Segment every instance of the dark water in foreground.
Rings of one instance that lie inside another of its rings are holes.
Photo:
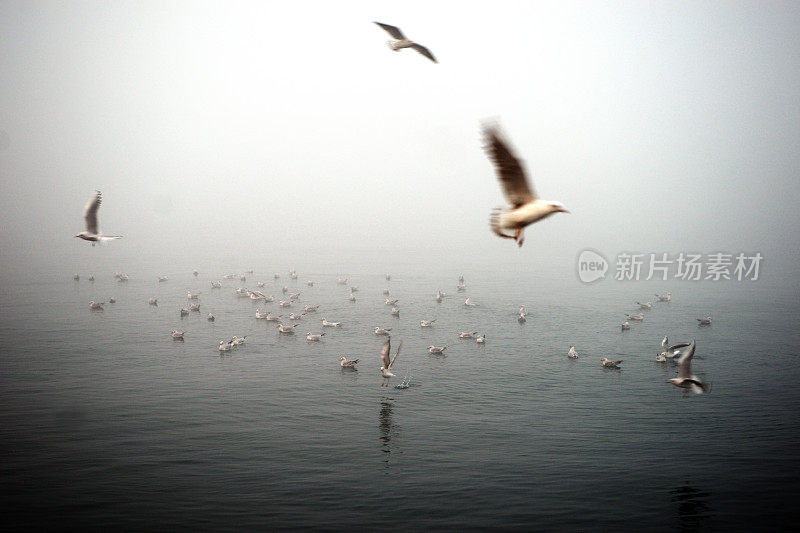
[[[166,284],[130,273],[133,279],[122,284],[105,272],[95,281],[26,282],[2,288],[0,432],[4,522],[19,529],[37,526],[101,529],[228,529],[283,527],[413,529],[487,527],[550,530],[789,528],[800,492],[800,344],[797,300],[753,285],[744,288],[710,284],[673,284],[671,304],[655,304],[643,323],[622,334],[617,327],[634,303],[661,288],[643,284],[555,287],[544,280],[468,279],[468,292],[455,293],[456,278],[360,276],[356,304],[332,274],[300,275],[300,282],[257,274],[245,283],[225,279],[222,290],[210,290],[209,278],[174,273]],[[265,307],[277,313],[282,284],[302,291],[299,305],[321,304],[319,313],[303,317],[297,336],[279,336],[272,323],[254,320],[255,305],[233,294],[240,284],[253,289],[260,278],[277,301]],[[675,342],[697,338],[694,372],[714,384],[709,395],[689,395],[665,382],[677,370],[653,362],[665,332]],[[380,388],[378,353],[384,338],[373,335],[374,326],[392,327],[393,339],[404,341],[395,373],[412,378],[410,389]],[[179,318],[187,289],[202,290],[201,313]],[[321,332],[321,317],[344,323],[318,343],[307,343],[305,331]],[[221,358],[216,346],[233,335],[248,335],[246,345]],[[392,317],[380,291],[387,286],[400,302],[401,318]],[[486,332],[486,346],[455,338],[461,330]],[[343,372],[337,363],[340,355],[360,358],[359,372]],[[622,371],[603,370],[598,362],[603,355],[623,359]],[[88,310],[88,301],[112,297],[118,300],[99,313]],[[519,304],[527,305],[530,320],[522,326],[515,319]],[[695,317],[713,314],[713,327],[697,328]],[[428,355],[429,344],[448,345],[445,356]],[[172,328],[187,331],[184,343],[170,339]],[[439,287],[450,295],[441,305],[432,298]],[[565,356],[572,343],[582,357],[574,362]],[[435,328],[421,330],[418,320],[435,318]],[[470,296],[480,307],[464,308],[464,297]],[[159,297],[159,307],[148,306],[150,296]],[[205,321],[209,310],[217,316],[215,324]]]

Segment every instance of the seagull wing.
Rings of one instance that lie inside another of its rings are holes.
[[[102,196],[100,191],[96,191],[96,194],[87,201],[84,210],[84,217],[86,225],[86,231],[93,234],[98,234],[98,224],[97,213],[102,201]]]
[[[690,343],[681,343],[669,347],[665,350],[668,355],[673,354],[683,348],[690,346]]]
[[[388,368],[391,367],[397,358],[400,352],[400,350],[402,346],[402,341],[400,341],[396,352],[390,363]]]
[[[529,183],[525,172],[520,161],[515,157],[507,143],[503,138],[498,127],[493,124],[484,124],[483,130],[485,143],[484,148],[495,168],[497,176],[503,187],[505,195],[510,203],[516,207],[537,199],[535,192]]]
[[[389,358],[391,349],[390,338],[384,343],[380,355],[381,359],[383,368],[388,370],[391,363]]]
[[[688,379],[692,378],[691,365],[691,361],[693,357],[695,350],[695,341],[692,341],[689,345],[688,349],[680,358],[678,362],[679,370],[678,376],[681,378],[685,378]]]
[[[379,26],[387,32],[394,38],[400,40],[405,38],[405,37],[400,29],[394,26],[382,23],[375,21],[374,23]]]
[[[416,43],[409,46],[422,55],[426,57],[435,63],[439,63],[438,62],[430,51],[425,47]]]

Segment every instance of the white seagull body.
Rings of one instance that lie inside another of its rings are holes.
[[[308,332],[306,337],[308,341],[320,341],[325,334],[326,333],[317,334],[313,334],[309,332]]]
[[[90,301],[89,304],[89,308],[93,310],[103,310],[104,302],[98,302]]]
[[[102,202],[102,195],[100,191],[97,191],[87,202],[84,208],[84,217],[86,230],[74,236],[91,242],[93,247],[96,242],[102,242],[122,238],[122,236],[112,235],[102,235],[99,230],[97,213]]]
[[[425,47],[416,43],[411,40],[406,38],[399,28],[386,24],[378,22],[374,22],[387,32],[393,39],[387,42],[388,46],[394,51],[398,51],[404,48],[412,48],[435,63],[437,63],[437,61],[431,52]]]
[[[637,301],[637,305],[642,309],[646,309],[648,310],[652,308],[652,304],[650,302],[642,303],[641,303]]]
[[[190,304],[189,306],[189,310],[199,312],[200,308],[200,304],[198,303],[194,304]]]
[[[644,319],[644,315],[640,313],[641,314],[633,315],[625,314],[628,319],[628,320],[635,321],[643,321]]]
[[[681,356],[678,362],[679,372],[678,377],[667,380],[667,382],[679,387],[688,389],[697,394],[700,394],[708,390],[708,385],[704,383],[696,376],[692,374],[691,363],[695,350],[696,344],[694,340],[688,344],[688,348],[685,353]]]
[[[211,283],[211,287],[214,288],[221,288],[221,281],[212,281]]]
[[[601,361],[602,366],[605,368],[614,368],[618,369],[619,367],[618,365],[623,362],[621,360],[613,361],[615,360],[610,360],[604,357]]]
[[[219,348],[218,348],[220,352],[226,352],[230,351],[232,347],[230,343],[227,343],[223,341],[220,341],[219,346]]]
[[[621,326],[621,330],[623,331],[630,330],[630,326],[629,322],[625,321]]]
[[[324,317],[322,320],[322,326],[327,327],[338,327],[342,326],[340,322],[328,322]]]
[[[480,344],[484,344],[486,339],[486,335],[484,334],[485,335],[481,335],[476,338],[476,343]]]
[[[156,306],[158,305],[158,301],[157,298],[149,298],[148,303],[152,306]]]
[[[471,338],[472,338],[477,334],[477,330],[476,332],[469,333],[471,332],[460,332],[458,336],[462,339]]]
[[[469,307],[473,306],[477,306],[478,305],[472,302],[470,297],[469,297],[465,300],[464,305]]]
[[[436,321],[436,319],[428,321],[426,321],[424,320],[420,322],[420,326],[423,327],[432,327],[433,325]]]
[[[190,291],[188,291],[187,294],[187,299],[198,299],[201,293],[193,293]]]
[[[655,294],[656,298],[657,296],[658,301],[665,302],[670,302],[671,300],[671,293],[668,292],[666,295],[663,295]]]
[[[259,311],[261,310],[257,308],[255,312],[255,318],[258,319],[265,319],[268,317],[269,313],[263,313],[263,314]]]
[[[561,202],[539,199],[530,183],[520,160],[516,158],[508,144],[502,136],[498,127],[493,124],[484,124],[483,129],[484,137],[486,142],[485,149],[495,168],[495,172],[503,187],[504,194],[512,207],[507,210],[495,209],[490,218],[490,227],[495,234],[503,238],[514,239],[521,247],[524,241],[524,228],[529,225],[558,212],[568,213]],[[509,235],[506,231],[513,231],[513,235]]]
[[[438,347],[432,345],[428,347],[430,355],[431,354],[442,354],[445,349],[448,346]]]
[[[293,334],[294,332],[294,328],[298,326],[300,324],[294,324],[290,326],[285,326],[281,324],[277,326],[280,333],[285,334]]]
[[[171,333],[172,338],[175,339],[183,339],[184,337],[185,332],[180,332],[176,330],[173,330]]]
[[[207,318],[208,321],[213,322],[215,321],[215,317],[212,313],[208,313]]]
[[[376,336],[377,335],[389,335],[391,330],[391,328],[385,329],[386,328],[375,327],[374,331]]]
[[[168,277],[164,276],[159,276],[158,278],[158,282],[164,282],[168,280]]]
[[[396,307],[392,307],[391,312],[390,310],[391,315],[395,316],[399,316],[400,312],[398,308]]]
[[[272,314],[268,312],[266,316],[263,318],[267,321],[277,321],[283,316],[281,315],[276,316],[270,315]]]
[[[317,306],[305,306],[304,311],[305,313],[316,312],[318,311],[319,305],[315,305]]]

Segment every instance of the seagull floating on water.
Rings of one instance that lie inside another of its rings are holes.
[[[430,355],[431,354],[442,354],[443,352],[447,347],[448,346],[438,347],[432,345],[428,347]]]
[[[293,334],[294,332],[294,328],[295,328],[300,324],[294,324],[290,326],[285,326],[281,324],[280,323],[277,327],[280,333],[287,334]]]
[[[428,321],[423,320],[421,321],[420,322],[420,326],[423,327],[432,327],[433,325],[436,321],[436,319]]]
[[[314,305],[316,306],[305,306],[304,311],[305,313],[316,312],[320,306],[318,305]]]
[[[671,300],[671,293],[667,292],[666,295],[662,295],[656,294],[655,295],[660,302],[670,302]]]
[[[353,369],[351,370],[356,370],[356,366],[359,360],[360,359],[354,359],[356,360],[349,361],[343,356],[341,357],[340,358],[340,365],[342,368]]]
[[[469,333],[471,332],[460,332],[458,336],[462,339],[468,338],[472,338],[477,334],[477,330],[476,332]]]
[[[375,327],[375,335],[389,335],[392,328],[384,329],[386,328]]]
[[[398,51],[404,48],[412,48],[435,63],[437,63],[437,61],[431,52],[425,47],[416,43],[411,40],[406,38],[400,29],[394,26],[378,22],[374,22],[387,32],[393,39],[387,42],[388,46],[394,51]]]
[[[704,383],[696,376],[692,374],[691,363],[696,347],[695,340],[688,344],[688,348],[685,353],[681,356],[678,362],[679,372],[678,377],[667,380],[667,382],[679,387],[688,389],[697,394],[707,392],[709,388],[708,384]]]
[[[215,321],[215,317],[212,313],[208,313],[207,318],[208,321],[213,322]]]
[[[112,296],[109,300],[109,303],[116,303],[116,299],[113,297]]]
[[[84,208],[84,217],[86,230],[74,236],[91,242],[94,247],[96,242],[102,242],[122,238],[122,236],[112,235],[103,235],[99,232],[98,225],[98,219],[97,214],[102,201],[102,195],[100,191],[96,191],[96,194],[89,199]]]
[[[200,303],[193,303],[189,305],[189,310],[192,311],[199,312],[200,308]]]
[[[158,282],[164,282],[168,280],[168,277],[164,276],[158,276]]]
[[[104,302],[98,302],[90,301],[89,304],[89,308],[93,310],[103,310]]]
[[[604,357],[601,361],[602,366],[605,368],[611,368],[618,369],[619,367],[618,365],[622,363],[622,360],[618,360],[616,361],[610,360]]]
[[[628,320],[637,321],[643,321],[644,319],[644,315],[640,313],[641,314],[633,315],[625,314],[628,319]]]
[[[214,288],[221,288],[221,281],[212,281],[211,283],[211,287]]]
[[[148,303],[152,306],[157,306],[158,304],[158,299],[156,298],[149,298]]]
[[[705,318],[701,318],[697,319],[698,323],[698,326],[707,326],[711,325],[712,319],[709,315]]]
[[[464,305],[469,307],[473,306],[477,306],[478,305],[473,302],[472,301],[470,297],[469,297],[465,300]]]
[[[181,308],[180,311],[180,315],[181,317],[186,316],[188,316],[189,312],[189,310],[185,308]]]
[[[183,339],[184,337],[185,332],[180,332],[176,330],[172,330],[171,335],[173,339]]]
[[[232,346],[229,342],[227,343],[223,341],[220,341],[219,346],[219,348],[218,348],[220,352],[227,352],[231,350]]]
[[[338,322],[329,322],[324,318],[322,318],[322,326],[327,327],[340,327],[342,323]]]
[[[476,338],[476,343],[480,344],[484,344],[486,340],[486,335],[484,334],[485,335],[481,335]]]
[[[621,326],[621,330],[623,331],[630,330],[630,325],[626,320]]]
[[[398,308],[393,306],[390,312],[392,316],[396,316],[399,317],[400,312]]]
[[[520,160],[516,158],[508,144],[503,138],[498,126],[494,124],[484,124],[483,131],[486,143],[484,147],[495,168],[495,172],[503,187],[504,194],[511,205],[511,209],[494,209],[490,219],[490,225],[493,232],[501,238],[514,239],[521,248],[524,241],[524,228],[529,225],[558,212],[569,213],[561,202],[543,200],[538,197],[530,183]],[[513,230],[513,236],[504,232]]]
[[[579,357],[577,352],[576,351],[574,346],[571,346],[568,352],[568,357],[572,359],[576,359]]]
[[[637,305],[642,309],[646,309],[648,310],[652,308],[652,306],[651,302],[641,303],[637,301]]]
[[[308,341],[321,341],[322,337],[327,333],[316,334],[313,334],[310,332],[308,332],[306,337]]]

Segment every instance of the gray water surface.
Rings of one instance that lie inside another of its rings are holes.
[[[177,272],[165,283],[131,272],[130,282],[118,283],[110,273],[95,273],[97,280],[23,281],[2,287],[0,434],[5,523],[15,527],[216,530],[277,527],[420,529],[487,527],[550,530],[780,528],[789,523],[800,489],[799,302],[763,286],[677,283],[667,286],[607,282],[594,286],[504,275],[467,277],[468,291],[456,293],[457,276],[358,276],[357,302],[348,302],[349,289],[335,282],[340,273],[311,273],[275,281],[266,271],[210,289],[211,276]],[[710,394],[691,395],[665,382],[677,369],[654,361],[664,333],[674,342],[698,340],[693,371],[713,385]],[[385,338],[373,334],[374,326],[392,327],[393,344],[404,341],[391,388],[380,387],[378,354]],[[320,312],[304,316],[295,336],[279,335],[272,322],[255,321],[255,308],[286,314],[319,303]],[[674,301],[657,304],[627,333],[618,330],[625,313],[636,312],[635,301],[669,288]],[[255,289],[259,279],[277,302],[254,304],[233,294],[238,285]],[[201,312],[179,317],[188,289],[201,292]],[[277,308],[283,284],[302,296],[290,311]],[[247,334],[247,344],[221,357],[218,341]],[[385,287],[399,300],[400,318],[392,317],[381,293]],[[456,338],[459,330],[487,333],[486,346]],[[112,297],[118,300],[103,311],[89,311],[87,302]],[[605,356],[624,360],[619,371],[604,370],[598,361]],[[339,356],[361,359],[356,373],[341,370]],[[698,329],[695,317],[713,314],[713,326]],[[305,332],[327,332],[321,343],[306,342]],[[429,344],[449,346],[442,357],[428,354]],[[340,329],[321,328],[321,317],[344,323]],[[529,321],[519,325],[515,312],[524,303]],[[171,329],[186,330],[185,342],[171,340]],[[449,294],[441,305],[433,299],[438,288]],[[577,346],[579,360],[565,357],[570,345]],[[418,321],[435,319],[435,328],[420,328]],[[408,375],[410,388],[393,388]],[[159,307],[148,306],[148,297],[159,297]],[[480,306],[465,308],[467,295]]]

